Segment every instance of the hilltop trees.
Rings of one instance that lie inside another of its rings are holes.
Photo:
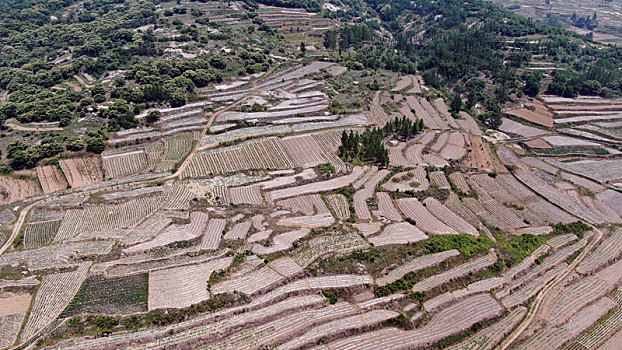
[[[348,159],[357,159],[369,161],[377,163],[383,166],[387,166],[389,161],[388,151],[382,144],[384,133],[382,129],[375,128],[370,130],[365,131],[361,134],[350,131],[350,133],[342,132],[342,144],[339,148],[339,153],[340,157]]]
[[[339,156],[348,160],[358,160],[374,162],[382,166],[387,166],[389,162],[389,155],[388,151],[383,144],[384,139],[388,136],[392,135],[405,141],[420,132],[424,127],[423,120],[419,120],[414,122],[404,117],[389,121],[383,128],[375,128],[366,130],[362,133],[357,133],[350,131],[349,133],[344,130],[341,137],[341,145],[338,150]]]

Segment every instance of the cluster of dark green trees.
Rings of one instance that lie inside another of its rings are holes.
[[[382,166],[387,166],[389,162],[389,157],[388,150],[384,147],[383,142],[385,135],[384,130],[377,128],[373,128],[365,131],[359,134],[352,131],[348,133],[344,130],[342,134],[341,145],[338,150],[339,156],[347,160],[358,160],[376,163]]]
[[[339,156],[347,160],[358,160],[376,163],[382,166],[387,166],[389,162],[389,152],[383,144],[383,140],[388,136],[393,136],[404,141],[408,140],[423,130],[425,126],[422,119],[414,122],[404,117],[401,118],[396,118],[392,121],[387,122],[384,127],[368,129],[361,133],[343,131],[341,137],[341,145],[338,150]]]
[[[541,88],[536,76],[518,76],[515,71],[529,63],[533,55],[541,55],[570,67],[565,71],[556,73],[550,92],[567,96],[586,94],[606,96],[622,94],[622,80],[619,76],[622,63],[622,48],[585,45],[592,38],[565,31],[518,15],[485,1],[479,0],[443,0],[439,1],[425,0],[406,1],[374,0],[363,0],[371,13],[381,20],[380,25],[393,34],[393,39],[377,38],[370,45],[360,46],[353,52],[346,52],[340,57],[351,69],[386,69],[408,73],[422,72],[427,84],[436,87],[447,87],[468,93],[467,103],[472,106],[479,101],[484,105],[507,102],[513,94],[534,95],[534,91]],[[326,33],[324,44],[330,48],[337,47],[339,32]],[[546,39],[535,43],[521,37],[536,34],[546,35]],[[359,25],[365,25],[373,29],[376,22],[367,19]],[[479,81],[484,81],[484,86],[492,85],[493,89],[479,89]],[[467,25],[475,21],[480,23],[476,26]],[[468,85],[477,89],[473,92]],[[406,29],[407,22],[412,29]]]
[[[170,10],[170,15],[190,13],[197,24],[185,24],[177,19],[170,19],[156,11],[156,5],[167,1],[159,0],[134,1],[122,0],[91,0],[69,12],[65,9],[79,1],[75,0],[48,1],[44,0],[7,0],[0,2],[0,71],[0,89],[10,93],[8,101],[0,104],[0,123],[9,118],[16,118],[22,122],[60,121],[62,125],[68,125],[72,119],[83,117],[87,108],[110,98],[121,99],[131,104],[137,111],[146,108],[145,104],[167,104],[173,106],[181,106],[194,97],[195,90],[221,80],[223,72],[227,72],[232,63],[250,75],[270,68],[267,52],[256,50],[240,50],[230,54],[205,55],[194,59],[158,59],[164,52],[156,46],[158,41],[193,41],[203,43],[213,40],[229,40],[231,28],[219,28],[220,33],[212,33],[204,27],[219,26],[209,21],[200,10],[181,5]],[[76,74],[87,73],[95,77],[101,77],[107,72],[121,69],[128,70],[124,77],[116,80],[111,92],[97,86],[80,91],[52,89],[52,87],[73,79]],[[160,27],[173,27],[183,34],[174,38],[156,37],[153,30]],[[121,127],[132,127],[135,123],[122,119],[111,123],[111,130]],[[147,25],[155,26],[144,30],[134,30]],[[252,21],[262,22],[258,17]]]
[[[347,25],[337,30],[329,30],[325,32],[323,42],[325,49],[335,50],[338,48],[340,52],[352,46],[356,49],[358,49],[366,42],[368,42],[376,37],[374,30],[369,25],[361,24],[356,24],[354,25]]]
[[[387,122],[382,129],[387,136],[392,135],[404,141],[405,141],[413,137],[423,130],[425,126],[422,118],[416,121],[412,121],[404,116],[401,118],[396,118],[392,121]]]

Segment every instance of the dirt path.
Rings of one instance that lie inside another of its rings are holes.
[[[18,219],[14,225],[11,236],[7,240],[4,245],[0,249],[0,255],[4,253],[10,246],[19,233],[24,222],[30,210],[41,201],[37,201],[32,203],[24,208],[20,213]]]
[[[38,132],[53,131],[62,131],[65,129],[58,127],[34,127],[24,126],[12,123],[7,123],[6,125],[16,130],[23,131],[34,131]]]
[[[257,80],[263,79],[271,74],[277,67],[273,66],[261,77],[251,83],[252,91],[242,99],[222,109],[211,116],[201,134],[196,146],[195,147],[184,161],[177,171],[173,174],[165,177],[134,182],[134,184],[138,185],[155,181],[165,181],[179,177],[180,175],[190,162],[192,156],[194,156],[199,149],[201,141],[208,131],[214,121],[218,115],[235,107],[261,90],[257,89]],[[43,199],[30,204],[21,210],[18,220],[15,224],[11,235],[0,249],[0,254],[3,254],[10,246],[19,233],[26,218],[31,209],[45,200]],[[118,185],[112,185],[83,192],[85,194],[89,194],[93,192],[98,192],[113,188]],[[71,190],[69,194],[80,192],[82,192],[79,187]],[[46,130],[52,130],[52,128],[46,128]],[[31,131],[41,131],[39,130],[28,130]],[[6,124],[10,126],[12,124]]]
[[[542,304],[548,293],[552,290],[568,276],[574,269],[589,253],[601,239],[603,234],[600,230],[592,226],[592,228],[596,233],[595,237],[590,242],[582,251],[578,257],[568,266],[566,268],[563,273],[559,275],[542,289],[535,299],[526,317],[520,325],[515,329],[513,333],[508,336],[501,345],[496,348],[499,350],[505,350],[509,348],[531,324],[537,315]]]
[[[217,117],[221,114],[231,109],[236,107],[245,101],[256,94],[262,90],[257,88],[257,81],[265,78],[272,74],[272,73],[278,66],[272,66],[266,73],[257,79],[253,80],[251,83],[252,90],[243,98],[232,104],[214,113],[209,119],[205,127],[202,131],[199,137],[197,144],[179,167],[177,171],[165,179],[170,179],[179,177],[183,172],[186,168],[196,153],[202,149],[201,143],[203,138],[205,137],[211,126]]]

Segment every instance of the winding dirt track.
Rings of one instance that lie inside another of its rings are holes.
[[[563,273],[559,275],[541,290],[536,297],[526,317],[512,333],[506,338],[502,344],[497,347],[498,350],[505,350],[509,348],[531,324],[537,315],[543,301],[551,290],[552,290],[568,276],[582,260],[583,260],[602,238],[602,232],[597,228],[592,226],[593,231],[596,233],[594,238],[590,242],[583,250],[577,258],[568,266],[566,268]]]

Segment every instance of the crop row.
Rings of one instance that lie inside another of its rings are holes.
[[[401,215],[395,206],[389,194],[385,192],[377,192],[376,196],[377,196],[378,213],[388,219],[394,221],[401,221],[403,220]]]
[[[272,202],[280,199],[303,195],[330,191],[345,187],[356,181],[359,177],[363,175],[365,168],[356,166],[350,174],[324,181],[307,184],[268,192],[267,196]]]
[[[478,236],[479,234],[476,228],[460,217],[453,212],[436,199],[432,197],[427,197],[423,202],[426,208],[430,212],[444,223],[455,230],[457,232],[465,234],[469,234],[474,236]]]
[[[272,285],[302,272],[301,268],[289,257],[283,257],[269,263],[260,269],[243,276],[218,283],[211,288],[211,292],[215,294],[227,293],[231,293],[235,291],[250,295],[254,294],[264,289],[268,289]]]
[[[305,168],[313,167],[326,162],[324,155],[324,153],[313,136],[306,134],[308,135],[295,136],[283,138],[281,141],[286,151],[293,161],[299,166]]]
[[[417,226],[426,232],[434,234],[457,234],[458,232],[445,224],[432,215],[416,198],[406,198],[397,200],[397,203],[399,208],[405,216],[415,221]]]
[[[258,140],[248,141],[239,145],[212,150],[196,154],[192,159],[183,173],[183,177],[195,177],[252,169],[280,169],[293,168],[294,164],[285,151],[278,138],[267,138]]]
[[[225,219],[216,218],[210,220],[205,228],[203,236],[201,243],[201,249],[214,250],[218,248],[223,233],[225,229],[226,221]]]
[[[151,272],[149,280],[149,310],[161,308],[183,308],[200,302],[208,299],[210,295],[207,289],[207,283],[212,273],[227,268],[233,260],[233,256],[193,265],[177,267]]]
[[[261,205],[264,201],[262,196],[258,185],[250,185],[246,186],[228,188],[228,198],[231,204],[248,204]]]
[[[356,216],[360,219],[365,220],[371,220],[371,214],[368,207],[367,200],[371,199],[378,184],[389,174],[389,170],[384,169],[375,173],[365,184],[363,188],[357,191],[353,196],[353,202]]]
[[[107,156],[102,156],[102,162],[104,170],[104,174],[106,179],[121,177],[131,174],[137,173],[148,167],[147,154],[142,150],[137,150],[120,154],[116,154]]]
[[[48,243],[51,242],[59,226],[61,221],[55,220],[57,221],[46,221],[27,224],[24,235],[24,248],[30,248],[39,247]]]
[[[65,268],[75,266],[80,259],[87,256],[104,255],[109,253],[114,245],[114,241],[108,240],[100,240],[96,241],[90,241],[62,244],[53,244],[34,249],[20,251],[16,251],[0,255],[0,266],[10,265],[18,261],[24,261],[29,270],[34,271],[52,268]]]
[[[61,224],[55,239],[55,241],[61,241],[73,237],[78,233],[82,234],[108,230],[119,228],[126,228],[134,226],[161,207],[165,198],[159,195],[142,198],[136,198],[120,204],[106,204],[87,207],[84,209],[72,209],[67,212],[64,219]]]
[[[413,243],[428,239],[428,236],[422,231],[415,226],[407,222],[400,222],[387,225],[384,229],[381,234],[374,236],[368,238],[368,241],[375,246],[380,246],[398,244],[404,244]]]
[[[364,248],[368,246],[367,242],[357,234],[348,234],[344,235],[326,236],[315,239],[309,242],[309,247],[301,251],[297,254],[293,256],[293,258],[299,266],[303,267],[307,266],[320,257],[327,254],[335,252],[345,252]]]
[[[132,253],[149,250],[157,247],[161,247],[171,243],[176,242],[191,240],[201,236],[208,222],[208,214],[201,212],[192,212],[190,215],[190,223],[186,224],[175,224],[169,226],[151,240],[131,247],[124,250],[127,253]]]
[[[309,235],[311,230],[307,228],[304,228],[296,230],[287,232],[276,235],[272,239],[272,244],[267,247],[258,244],[254,244],[252,248],[252,252],[258,255],[264,255],[271,254],[282,251],[286,250],[292,247],[294,242]]]
[[[390,271],[386,275],[376,279],[376,285],[383,286],[392,283],[409,273],[414,272],[441,264],[444,261],[451,258],[458,257],[460,254],[458,250],[453,249],[437,253],[420,256],[409,261],[397,268]]]
[[[277,201],[276,204],[283,207],[293,210],[295,212],[299,212],[305,215],[322,214],[329,214],[330,212],[319,194],[312,194],[308,195],[305,195],[293,197]]]
[[[20,341],[25,341],[29,339],[46,326],[57,318],[78,291],[86,276],[91,265],[90,261],[79,265],[75,271],[48,275],[43,278],[41,285],[36,295],[27,321],[20,335]]]
[[[329,194],[325,196],[327,204],[332,208],[335,215],[338,219],[345,220],[350,218],[351,212],[350,214],[349,204],[347,199],[344,195],[340,194]]]
[[[578,264],[576,271],[581,274],[590,274],[607,264],[614,259],[618,258],[622,252],[622,229],[617,229],[610,237],[605,240],[585,259]]]
[[[493,251],[484,256],[472,259],[462,264],[438,274],[432,276],[424,279],[417,283],[413,287],[413,291],[419,291],[426,292],[438,287],[453,280],[482,270],[494,264],[497,260],[497,256]]]
[[[384,328],[379,330],[364,333],[339,340],[326,344],[324,349],[345,349],[374,350],[380,347],[390,349],[428,347],[442,339],[461,332],[475,324],[485,320],[499,316],[503,313],[503,309],[494,298],[487,294],[480,294],[466,299],[445,309],[434,316],[426,326],[409,331],[405,331],[397,328]]]

